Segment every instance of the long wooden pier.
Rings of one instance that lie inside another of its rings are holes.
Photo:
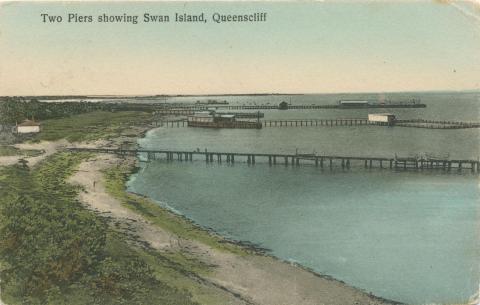
[[[480,123],[476,122],[449,121],[431,120],[421,119],[412,119],[408,120],[396,120],[394,126],[405,127],[422,128],[435,129],[457,129],[476,128],[480,128]]]
[[[165,104],[159,104],[159,111],[163,110],[176,109],[199,111],[203,111],[211,109],[240,110],[290,110],[325,109],[362,109],[379,108],[383,109],[396,108],[425,108],[427,104],[417,103],[387,103],[383,104],[379,103],[377,104],[362,104],[357,106],[351,105],[347,106],[338,104],[322,105],[310,104],[312,105],[288,105],[284,108],[282,108],[278,105],[269,104],[253,105],[240,105],[218,104],[207,105],[185,104],[177,104],[173,105]]]
[[[261,120],[262,126],[265,127],[296,127],[319,126],[358,126],[363,125],[382,126],[386,126],[386,124],[371,122],[364,118],[336,118],[334,119],[289,119],[267,120]],[[457,129],[480,128],[480,123],[469,122],[447,121],[414,119],[410,120],[399,120],[395,122],[391,126],[434,129]],[[184,119],[177,120],[165,120],[155,121],[156,126],[175,127],[186,127],[188,122]]]
[[[163,109],[155,111],[155,115],[194,115],[197,110],[195,109],[185,109],[179,108],[181,109]],[[235,117],[240,118],[262,118],[264,117],[264,113],[260,112],[225,112],[221,111],[223,112],[217,112],[217,114],[226,115],[235,115]],[[206,109],[202,109],[197,111],[206,111]]]
[[[332,169],[337,168],[347,170],[353,167],[362,167],[367,169],[376,168],[383,168],[399,170],[430,170],[455,171],[470,170],[471,172],[478,173],[480,169],[479,164],[479,160],[457,159],[447,159],[420,157],[396,157],[392,158],[378,157],[303,154],[256,153],[250,152],[225,152],[211,151],[161,150],[131,149],[105,148],[66,148],[67,151],[74,152],[84,152],[114,154],[122,156],[135,156],[142,155],[146,157],[148,161],[163,159],[169,161],[194,161],[203,160],[208,163],[219,162],[234,163],[240,161],[252,165],[259,161],[271,165],[283,165],[287,166],[312,165],[316,167]]]
[[[377,125],[373,124],[366,119],[355,118],[349,119],[339,118],[337,119],[293,119],[271,120],[262,120],[260,121],[263,127],[295,127],[318,126],[347,126],[370,125]],[[178,120],[171,120],[157,121],[155,122],[156,126],[175,127],[187,127],[187,120],[180,119]]]
[[[338,118],[336,119],[295,119],[273,120],[263,120],[261,121],[264,127],[287,127],[320,126],[349,126],[368,125],[372,125],[367,119],[355,118]]]
[[[295,119],[273,120],[262,120],[263,126],[266,127],[292,127],[315,126],[355,126],[362,125],[406,127],[416,128],[439,129],[457,129],[480,128],[480,123],[474,122],[446,121],[420,119],[402,120],[396,120],[391,125],[385,123],[371,122],[363,118],[337,118],[335,119]]]

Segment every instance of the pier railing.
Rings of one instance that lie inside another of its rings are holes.
[[[194,115],[197,110],[195,109],[190,109],[186,108],[188,109],[163,109],[155,111],[155,115],[159,116],[164,115]],[[238,118],[262,118],[264,117],[264,113],[260,112],[227,112],[221,111],[223,112],[217,112],[217,114],[224,115],[233,115]],[[199,111],[203,111],[207,109],[201,109],[203,110],[198,110]]]
[[[417,128],[438,129],[457,129],[480,128],[480,123],[470,122],[449,121],[427,120],[422,119],[402,120],[397,120],[391,124],[375,122],[371,122],[364,118],[336,118],[332,119],[287,119],[265,120],[259,120],[263,127],[310,127],[314,126],[318,127],[325,126],[360,126],[364,125],[379,126],[393,126]],[[188,125],[186,119],[181,119],[177,120],[160,120],[155,122],[156,126],[175,127],[185,127]]]
[[[263,120],[261,121],[264,127],[292,127],[315,126],[349,126],[368,125],[372,124],[367,119],[357,118],[337,118],[335,119],[293,119],[271,120]]]
[[[179,104],[170,105],[168,104],[164,105],[162,104],[158,105],[160,108],[165,110],[170,109],[178,109],[199,111],[203,111],[211,109],[241,110],[286,110],[290,109],[295,110],[320,109],[358,109],[381,108],[425,108],[427,104],[417,103],[403,103],[385,103],[384,104],[378,103],[373,104],[347,105],[336,104],[324,105],[289,105],[282,107],[278,105],[265,104],[255,105],[240,105],[218,104],[205,105]]]
[[[476,122],[449,121],[431,120],[423,119],[412,119],[408,120],[395,120],[395,126],[404,127],[424,128],[433,129],[457,129],[476,128],[480,128],[480,123]]]
[[[135,156],[142,155],[149,161],[163,159],[169,161],[194,161],[203,160],[208,163],[215,162],[227,162],[225,163],[245,162],[252,165],[259,161],[273,165],[292,165],[296,166],[303,165],[313,165],[317,167],[331,169],[336,168],[349,169],[353,166],[367,168],[386,168],[400,170],[421,170],[434,169],[446,171],[458,170],[456,171],[467,170],[478,173],[479,171],[479,160],[465,159],[445,159],[422,157],[396,157],[391,158],[381,157],[351,156],[332,155],[302,154],[263,153],[241,152],[230,152],[206,151],[163,150],[129,149],[107,148],[72,148],[65,149],[71,152],[85,152],[113,154],[123,156]]]

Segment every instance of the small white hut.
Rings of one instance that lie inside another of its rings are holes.
[[[388,125],[393,125],[396,119],[394,114],[388,113],[376,113],[374,114],[368,114],[368,120],[370,123],[384,125],[382,124]]]
[[[16,127],[17,133],[36,133],[40,132],[40,123],[36,122],[32,120],[26,120],[20,124],[19,123]]]

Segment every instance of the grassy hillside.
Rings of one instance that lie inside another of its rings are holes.
[[[5,145],[0,145],[0,156],[23,156],[28,157],[37,156],[43,153],[41,152],[43,151],[35,150],[29,150],[19,149],[13,146]]]
[[[42,121],[41,132],[34,138],[37,140],[52,140],[66,139],[71,142],[78,141],[85,141],[118,136],[124,130],[132,126],[141,126],[146,124],[151,120],[152,115],[146,112],[130,111],[114,112],[96,111],[88,113],[71,116],[66,118],[54,119]]]
[[[86,154],[57,153],[32,169],[21,165],[0,168],[0,269],[2,298],[8,305],[21,304],[105,304],[160,304],[191,305],[200,303],[209,304],[222,304],[223,296],[214,289],[201,281],[201,274],[209,272],[209,267],[180,253],[161,253],[138,245],[133,237],[115,228],[109,220],[87,209],[76,199],[79,189],[67,183],[66,178],[71,175],[80,162],[90,156]]]

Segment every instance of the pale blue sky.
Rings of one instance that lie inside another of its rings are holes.
[[[3,4],[0,8],[0,95],[31,94],[163,94],[286,92],[304,93],[480,89],[480,9],[474,5],[462,2],[447,4],[426,1],[400,2],[325,2],[189,3],[17,3]],[[216,24],[210,20],[205,24],[148,24],[140,22],[136,24],[67,23],[55,24],[42,23],[41,13],[64,16],[74,13],[96,16],[102,13],[139,15],[140,20],[144,12],[172,15],[176,12],[197,14],[204,12],[207,18],[214,12],[229,14],[263,12],[268,13],[267,22],[246,24]]]

